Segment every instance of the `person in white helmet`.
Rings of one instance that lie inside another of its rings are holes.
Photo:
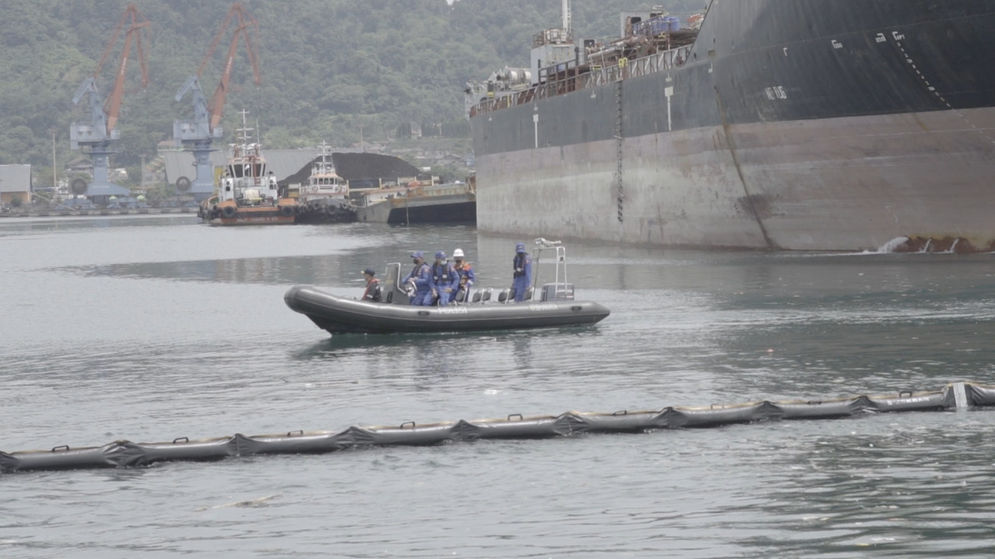
[[[470,287],[475,283],[475,275],[471,267],[470,263],[464,260],[464,254],[461,248],[456,248],[453,253],[454,266],[459,276],[458,290],[454,300],[457,302],[469,302]]]

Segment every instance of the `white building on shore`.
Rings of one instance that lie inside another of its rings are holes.
[[[22,204],[26,205],[31,203],[32,196],[31,179],[31,164],[7,164],[5,165],[0,165],[0,205],[7,206],[11,206],[17,204]],[[14,201],[19,199],[19,203]]]

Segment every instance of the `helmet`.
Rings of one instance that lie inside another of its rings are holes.
[[[516,244],[516,252],[518,253],[522,253],[526,252],[526,247],[524,243],[520,242]]]
[[[463,258],[464,256],[462,249],[458,248],[454,250],[453,254],[453,258]]]
[[[437,259],[444,260],[446,259],[446,255],[445,252],[440,250],[435,254],[435,258]]]

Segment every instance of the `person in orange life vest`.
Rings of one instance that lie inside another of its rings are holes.
[[[411,255],[414,265],[411,272],[406,276],[402,282],[404,284],[411,284],[415,290],[410,296],[410,305],[427,306],[432,304],[433,298],[430,282],[431,282],[431,272],[430,268],[424,261],[424,255],[422,251],[413,251]]]
[[[470,289],[475,282],[475,275],[469,262],[464,261],[464,254],[461,248],[456,248],[453,253],[454,267],[459,275],[459,279],[458,290],[454,300],[458,302],[464,302],[469,301],[469,297]]]
[[[459,276],[452,263],[447,261],[445,251],[438,251],[435,256],[435,262],[431,268],[431,289],[433,296],[437,297],[438,305],[443,306],[448,305],[451,299],[454,295],[459,285]]]
[[[382,288],[379,279],[375,278],[375,270],[368,268],[362,272],[366,281],[366,287],[362,297],[362,301],[378,302],[382,302]]]
[[[514,299],[517,303],[523,301],[531,283],[531,278],[532,264],[531,257],[526,250],[525,243],[516,243],[516,253],[513,262],[513,280],[512,289],[514,293]]]

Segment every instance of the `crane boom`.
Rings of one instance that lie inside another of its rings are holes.
[[[121,54],[114,86],[107,100],[106,108],[108,134],[115,128],[123,98],[125,73],[127,68],[129,51],[130,52],[133,40],[136,46],[142,75],[142,88],[148,87],[148,72],[141,41],[140,29],[148,25],[148,21],[136,22],[134,16],[138,13],[135,8],[131,25],[128,30],[125,37],[125,44]],[[131,5],[129,9],[135,6]]]
[[[129,4],[115,27],[109,40],[103,52],[92,77],[84,81],[74,98],[74,103],[78,103],[80,97],[84,92],[89,92],[92,98],[91,104],[97,107],[97,101],[92,97],[97,95],[96,81],[100,76],[101,71],[127,22],[128,28],[125,34],[125,43],[118,64],[114,85],[103,106],[103,112],[105,116],[99,119],[107,137],[110,138],[116,126],[124,92],[124,80],[132,43],[135,43],[142,74],[142,87],[148,87],[148,71],[141,40],[140,30],[150,23],[140,15],[135,4]]]
[[[72,149],[87,148],[93,164],[93,180],[88,184],[83,180],[74,181],[73,194],[84,194],[88,196],[103,197],[130,194],[129,190],[109,181],[109,156],[114,153],[119,136],[116,126],[124,94],[124,81],[132,45],[136,46],[142,72],[142,87],[148,87],[148,74],[140,32],[149,22],[142,17],[134,4],[129,4],[115,27],[92,76],[88,76],[77,89],[73,98],[74,104],[78,104],[84,95],[89,96],[90,114],[90,123],[73,122],[70,128],[70,144]],[[116,69],[114,83],[110,93],[105,99],[101,98],[97,84],[102,70],[124,27],[126,27],[124,45]]]
[[[214,38],[198,70],[197,76],[199,78],[231,23],[235,20],[236,24],[230,43],[221,77],[213,95],[209,106],[210,124],[210,130],[214,129],[219,125],[223,115],[223,109],[230,86],[230,77],[240,38],[244,38],[248,57],[252,67],[255,85],[259,85],[261,81],[258,60],[252,38],[253,33],[258,32],[258,23],[244,8],[240,3],[234,2]]]

